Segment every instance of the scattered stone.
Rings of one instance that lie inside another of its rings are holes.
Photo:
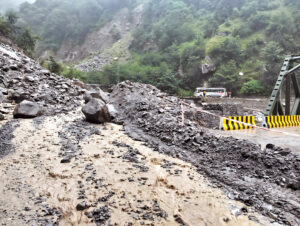
[[[276,146],[274,144],[270,144],[270,143],[266,145],[266,148],[268,149],[272,149]]]
[[[82,202],[78,204],[77,203],[76,209],[77,211],[81,211],[87,209],[88,207],[85,201]]]
[[[41,111],[39,105],[35,103],[30,101],[23,100],[20,104],[19,103],[16,107],[13,113],[14,118],[33,118],[38,116],[41,115]]]
[[[99,207],[101,208],[95,210],[90,213],[89,213],[88,217],[89,216],[93,219],[97,226],[100,226],[105,225],[106,221],[111,217],[110,211],[107,205],[106,205],[102,207]]]
[[[70,163],[71,161],[71,156],[67,156],[65,157],[59,162],[64,163]]]

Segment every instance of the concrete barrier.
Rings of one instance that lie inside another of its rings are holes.
[[[287,127],[296,126],[300,126],[300,115],[289,116],[283,115],[285,116],[281,116],[275,115],[277,116],[266,116],[263,125],[264,127],[269,128]]]
[[[250,129],[255,128],[250,125],[252,125],[256,126],[255,120],[255,116],[233,116],[231,117],[222,117],[220,120],[220,129],[223,130],[227,131],[228,130],[237,130],[246,129]]]

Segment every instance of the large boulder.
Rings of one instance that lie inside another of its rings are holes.
[[[83,112],[85,116],[87,121],[93,123],[102,123],[111,121],[111,117],[109,113],[108,109],[106,105],[102,100],[94,98],[92,98],[87,104],[83,106],[82,111]]]
[[[41,110],[38,104],[35,103],[30,101],[24,100],[15,107],[13,114],[14,118],[33,118],[38,116],[41,115]]]
[[[84,96],[85,103],[87,103],[93,98],[99,99],[106,103],[110,102],[109,101],[109,99],[108,94],[99,88],[96,89],[91,91],[86,91],[85,95]]]

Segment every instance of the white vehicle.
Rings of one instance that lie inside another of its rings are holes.
[[[227,95],[226,88],[209,88],[199,87],[201,88],[196,88],[196,90],[194,94],[195,97],[211,97],[222,98],[227,97]]]

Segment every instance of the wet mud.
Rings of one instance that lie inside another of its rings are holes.
[[[124,122],[126,130],[130,136],[137,140],[147,141],[148,146],[159,152],[178,158],[191,163],[197,168],[198,172],[203,173],[215,184],[227,191],[229,197],[243,202],[248,206],[252,206],[266,216],[279,223],[289,225],[295,225],[300,224],[300,157],[290,151],[270,144],[265,148],[245,140],[240,140],[230,137],[218,137],[206,131],[195,122],[186,119],[185,126],[181,125],[180,101],[176,98],[167,96],[155,88],[149,85],[128,82],[124,82],[115,86],[111,94],[112,101],[120,113],[118,120]]]
[[[268,225],[268,221],[250,207],[230,199],[221,191],[199,174],[194,166],[178,159],[154,152],[143,143],[135,141],[127,136],[122,126],[113,124],[95,126],[81,121],[81,115],[62,115],[44,118],[37,129],[35,120],[22,120],[14,132],[12,143],[15,147],[15,152],[2,158],[0,164],[0,174],[1,178],[0,191],[0,225],[167,225],[224,225],[241,226]],[[61,163],[62,139],[60,132],[74,129],[81,126],[80,134],[88,134],[90,136],[77,136],[79,148],[76,155],[69,163]],[[98,133],[90,134],[90,126]]]
[[[14,133],[15,129],[19,126],[19,121],[17,120],[12,120],[14,121],[9,121],[0,126],[0,159],[4,156],[14,151],[14,147],[12,143],[12,139],[14,138]]]

